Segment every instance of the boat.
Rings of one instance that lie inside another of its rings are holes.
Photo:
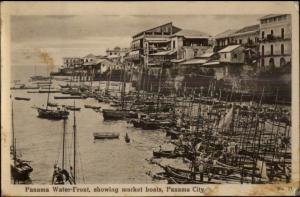
[[[174,151],[170,150],[161,150],[157,151],[153,151],[153,156],[157,158],[165,157],[166,158],[175,158],[181,156],[179,153],[175,153]]]
[[[73,111],[80,111],[80,109],[82,108],[78,107],[68,105],[64,107],[67,109]]]
[[[38,75],[30,77],[31,81],[46,81],[50,79],[50,77],[40,76],[42,75]]]
[[[88,105],[84,105],[85,108],[98,109],[102,108],[100,107],[102,106],[98,106]]]
[[[54,99],[84,99],[87,97],[79,96],[54,96]]]
[[[15,100],[22,100],[29,101],[30,99],[31,98],[21,97],[15,97]]]
[[[125,119],[126,115],[127,117],[128,112],[123,110],[109,109],[103,109],[102,112],[103,112],[103,116],[104,120],[121,120]]]
[[[55,103],[48,102],[48,106],[53,107],[57,107],[58,105],[59,104]]]
[[[70,113],[66,110],[58,108],[56,109],[50,109],[37,107],[38,115],[39,118],[51,119],[58,120],[63,119],[67,119],[69,114]]]
[[[95,140],[96,139],[117,139],[119,138],[119,134],[118,133],[104,132],[95,132],[93,135]]]
[[[17,141],[14,135],[14,119],[13,106],[13,102],[12,104],[12,138],[13,140],[11,148],[11,174],[14,181],[14,183],[21,181],[31,180],[30,179],[30,174],[33,170],[29,163],[30,161],[23,160],[17,157]]]
[[[37,110],[39,119],[40,118],[50,119],[56,120],[67,119],[69,114],[68,110],[62,109],[58,107],[55,109],[48,109],[49,100],[50,94],[50,89],[48,89],[48,92],[46,106],[45,108],[39,107],[35,107]],[[48,83],[51,83],[51,77],[50,80]]]
[[[76,185],[78,180],[77,178],[78,174],[77,159],[78,154],[77,147],[77,132],[76,119],[75,112],[74,110],[73,134],[72,140],[73,146],[72,144],[73,150],[66,150],[67,147],[66,142],[66,120],[64,120],[63,132],[62,149],[62,157],[61,166],[58,165],[58,159],[56,162],[54,166],[54,171],[52,177],[52,184],[55,185],[65,185],[69,184],[72,185]],[[73,154],[68,156],[69,159],[68,159],[66,159],[66,154],[68,153]],[[75,107],[75,100],[74,102],[74,109]],[[67,164],[69,169],[66,168]],[[74,159],[72,161],[70,158]]]
[[[125,137],[125,141],[126,143],[130,143],[130,139],[127,133],[126,133]]]

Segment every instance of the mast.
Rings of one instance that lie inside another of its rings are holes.
[[[50,91],[51,81],[52,77],[50,75],[50,82],[48,88],[48,93],[47,98],[46,109],[48,109],[48,105],[49,101]]]
[[[74,122],[73,126],[74,138],[74,143],[73,141],[74,145],[74,151],[73,155],[74,153],[73,167],[74,183],[75,185],[76,183],[76,124],[75,109],[74,111]],[[74,101],[74,109],[75,107],[75,99]]]
[[[63,145],[62,160],[62,169],[64,169],[64,164],[65,158],[64,160],[65,156],[65,141],[66,127],[66,119],[64,119],[63,122]]]

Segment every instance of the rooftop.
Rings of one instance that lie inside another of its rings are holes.
[[[229,36],[233,34],[238,30],[234,29],[230,29],[225,31],[221,33],[220,33],[215,36],[216,39],[229,37]]]
[[[178,32],[173,35],[172,36],[172,37],[177,36],[192,37],[207,38],[211,37],[211,35],[207,34],[207,33],[196,30],[195,30],[186,29],[182,30]]]
[[[234,34],[243,33],[253,31],[258,31],[260,26],[261,25],[257,24],[255,25],[247,26],[235,32]]]
[[[268,14],[270,15],[266,15],[260,18],[260,20],[267,19],[267,18],[271,18],[279,16],[285,15],[287,14]]]
[[[192,60],[188,60],[182,63],[179,64],[183,65],[198,64],[203,64],[207,62],[209,60],[201,59],[190,59]]]
[[[217,52],[220,52],[218,53],[230,52],[240,47],[240,45],[231,45],[229,46],[228,46],[225,48]]]
[[[134,37],[140,34],[141,33],[152,30],[156,28],[161,27],[166,25],[170,25],[170,23],[173,27],[180,29],[181,28],[175,27],[177,26],[172,25],[172,22],[169,22],[167,23],[153,27],[152,28],[148,28],[145,30],[143,30],[133,35],[133,37]]]

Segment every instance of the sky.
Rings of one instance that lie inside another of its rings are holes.
[[[129,47],[133,35],[146,29],[160,25],[171,21],[174,25],[183,29],[192,29],[207,33],[213,36],[226,30],[231,29],[238,29],[242,27],[259,23],[258,19],[264,15],[181,15],[172,14],[166,15],[148,15],[137,14],[133,15],[99,14],[77,14],[75,15],[14,15],[10,17],[11,43],[11,57],[12,65],[43,65],[49,63],[59,66],[62,64],[62,57],[82,57],[91,53],[95,55],[104,55],[107,48],[114,48],[115,46],[124,47]]]

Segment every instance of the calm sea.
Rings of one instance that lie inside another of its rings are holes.
[[[77,127],[78,153],[76,165],[78,169],[78,173],[79,183],[87,183],[91,184],[102,183],[117,183],[121,184],[140,183],[153,183],[152,178],[145,174],[148,172],[158,172],[162,170],[158,166],[149,164],[146,160],[152,157],[152,151],[167,140],[163,131],[146,131],[135,128],[124,121],[103,121],[102,113],[96,112],[91,109],[84,108],[84,104],[89,104],[100,105],[104,108],[109,106],[103,103],[99,103],[93,99],[86,99],[84,100],[76,100],[76,106],[81,107],[80,111],[76,113]],[[17,145],[18,155],[21,155],[24,160],[29,160],[34,170],[31,174],[32,184],[51,184],[54,163],[61,164],[62,150],[63,121],[52,121],[38,118],[36,109],[32,108],[34,106],[40,106],[46,104],[47,94],[27,93],[27,90],[12,90],[12,96],[19,96],[30,97],[31,101],[22,101],[14,100],[14,117],[15,135],[17,139]],[[17,80],[28,81],[29,77],[33,75],[44,75],[48,73],[46,67],[25,67],[13,67],[12,72],[12,79]],[[73,113],[71,113],[66,124],[67,133],[66,148],[66,163],[72,162],[72,137]],[[120,138],[115,140],[93,140],[93,132],[116,132],[120,134]],[[61,95],[59,94],[50,94],[50,102],[55,102],[59,104],[73,104],[73,100],[54,100],[54,95]],[[131,139],[131,144],[125,143],[124,137],[127,132]],[[180,162],[175,159],[169,162]]]

